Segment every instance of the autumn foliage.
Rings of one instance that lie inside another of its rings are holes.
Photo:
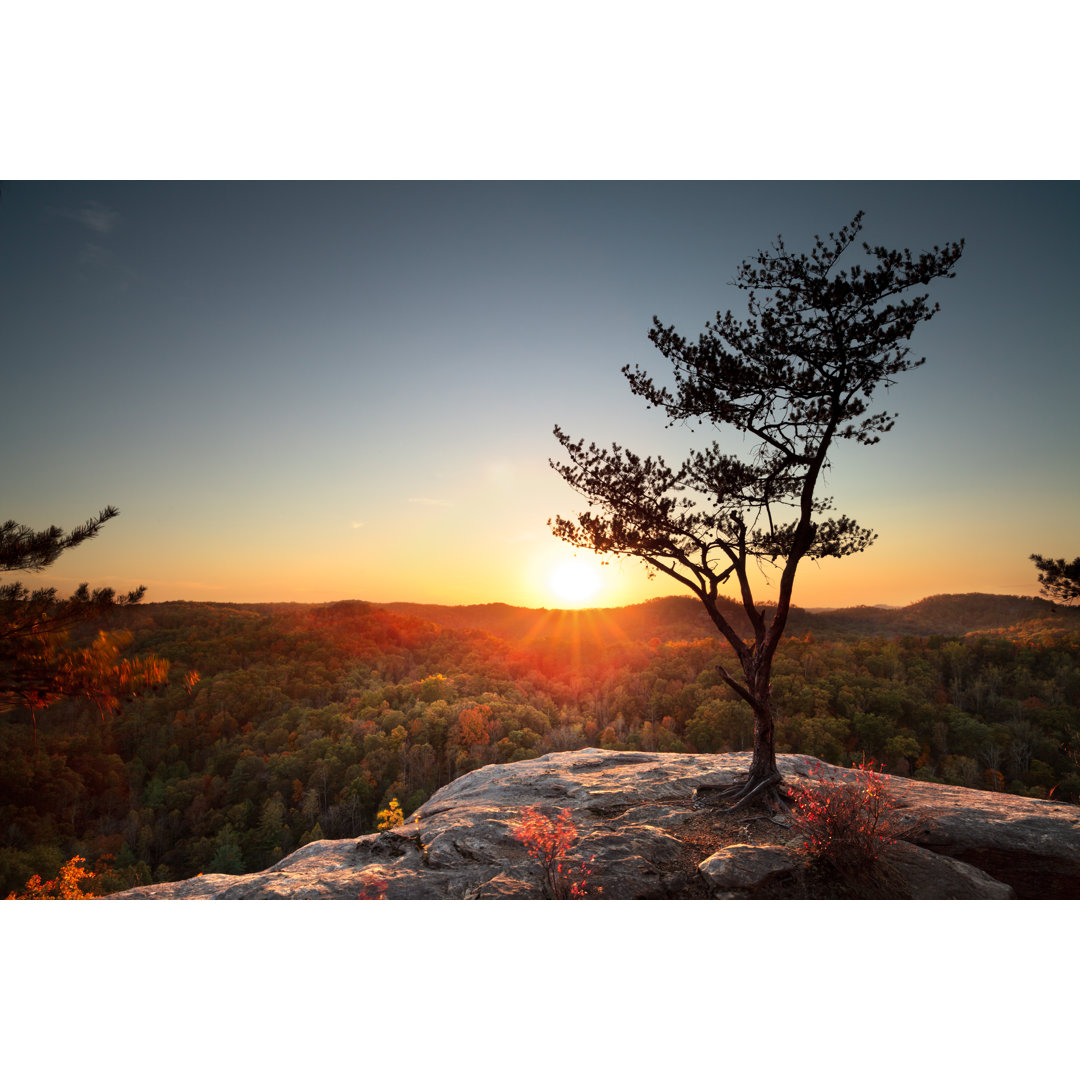
[[[37,716],[39,747],[35,753],[32,713],[0,700],[1,897],[22,892],[33,873],[52,880],[63,861],[81,853],[101,894],[210,872],[255,873],[312,840],[354,837],[377,830],[380,814],[395,797],[406,820],[441,787],[473,769],[593,746],[637,752],[720,753],[750,749],[754,715],[715,674],[725,651],[703,635],[692,600],[674,597],[644,605],[571,616],[494,606],[476,612],[521,634],[512,641],[363,605],[285,606],[166,603],[139,607],[110,615],[107,646],[89,625],[74,630],[68,646],[107,671],[130,657],[153,653],[171,662],[170,681],[155,692],[134,694],[131,680],[109,683],[114,700],[65,699]],[[972,596],[936,598],[898,613],[869,608],[825,615],[793,614],[804,637],[784,639],[774,672],[778,750],[845,766],[864,752],[897,776],[1077,803],[1080,786],[1080,609],[1058,609],[1052,625],[1023,623],[1044,601]],[[957,638],[962,627],[1011,626],[1019,630]],[[426,615],[457,617],[457,608],[429,609]],[[133,633],[131,644],[114,653],[124,630]]]
[[[521,818],[511,829],[511,835],[525,846],[530,855],[539,863],[543,873],[543,891],[545,899],[582,899],[591,894],[587,882],[592,872],[591,864],[595,856],[574,866],[568,856],[568,852],[578,835],[568,810],[563,810],[553,819],[536,808],[524,810]],[[593,885],[591,892],[597,895],[603,891],[601,887]]]
[[[85,697],[96,704],[101,714],[118,711],[121,701],[167,682],[171,663],[154,655],[132,658],[121,655],[121,651],[131,645],[133,635],[127,631],[110,633],[100,630],[90,647],[77,650],[65,650],[52,641],[47,641],[41,648],[49,652],[54,675],[54,685],[50,692],[32,700],[44,707],[63,697]],[[189,692],[199,679],[197,673],[189,672],[186,682]]]
[[[86,889],[82,883],[92,883],[96,875],[83,867],[84,859],[80,856],[75,856],[60,867],[56,879],[42,882],[40,875],[34,875],[27,881],[24,891],[18,894],[11,892],[6,899],[49,900],[79,900],[92,898],[92,885]]]
[[[386,809],[379,811],[377,815],[377,830],[381,832],[402,825],[404,818],[403,812],[396,798],[393,798]]]
[[[831,777],[821,763],[816,763],[809,772],[813,785],[789,789],[788,794],[794,801],[794,825],[803,837],[803,851],[810,859],[840,872],[868,870],[888,848],[909,831],[909,826],[897,817],[895,805],[890,795],[887,777],[872,760],[854,764],[854,775],[841,778]]]

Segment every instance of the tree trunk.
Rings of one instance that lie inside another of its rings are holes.
[[[766,701],[763,706],[753,709],[755,718],[753,756],[749,778],[751,782],[759,782],[777,775],[778,771],[775,756],[775,726],[771,706]]]
[[[753,693],[754,732],[753,755],[749,779],[750,786],[779,776],[775,756],[775,720],[771,705],[770,671],[763,672],[759,670],[749,682]]]

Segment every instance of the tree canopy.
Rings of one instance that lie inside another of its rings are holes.
[[[0,641],[24,640],[58,632],[116,607],[137,603],[145,595],[145,586],[119,597],[112,588],[102,588],[91,591],[85,582],[70,597],[60,600],[54,587],[31,591],[19,581],[0,585]],[[65,552],[98,535],[103,525],[120,513],[115,507],[108,506],[95,517],[66,533],[57,525],[38,531],[9,519],[0,526],[0,573],[18,571],[37,573],[49,567]]]
[[[715,626],[733,650],[742,677],[722,666],[723,681],[755,710],[755,743],[747,793],[777,783],[769,678],[772,660],[787,621],[796,571],[802,558],[844,557],[863,551],[876,539],[872,531],[833,511],[832,501],[817,492],[835,440],[871,445],[894,426],[895,414],[870,409],[874,394],[926,359],[910,359],[907,343],[917,326],[938,313],[927,293],[911,293],[938,278],[950,278],[963,249],[963,240],[919,255],[861,244],[871,264],[850,263],[849,254],[863,223],[861,211],[848,225],[816,242],[808,254],[790,253],[779,236],[771,249],[740,265],[733,285],[747,293],[748,318],[740,322],[730,311],[716,316],[694,344],[656,318],[648,337],[672,366],[674,386],[668,390],[637,366],[622,368],[633,393],[667,414],[670,424],[710,424],[722,432],[734,431],[749,440],[748,452],[736,457],[716,441],[695,450],[678,466],[613,445],[609,450],[571,438],[556,426],[555,434],[570,460],[550,465],[589,502],[589,511],[550,523],[557,538],[604,555],[635,556],[692,591],[704,604]],[[722,612],[719,590],[733,580],[754,635],[745,642]],[[754,566],[779,573],[777,600],[768,607],[755,598]]]

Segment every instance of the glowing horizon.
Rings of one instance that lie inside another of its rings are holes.
[[[532,570],[518,588],[500,591],[490,585],[471,588],[460,577],[449,587],[437,580],[405,581],[399,574],[389,579],[374,574],[368,583],[338,586],[333,579],[294,585],[265,580],[210,583],[196,581],[178,582],[110,573],[111,558],[76,560],[79,548],[64,556],[57,569],[83,568],[83,574],[22,575],[23,582],[31,588],[54,586],[63,594],[84,581],[121,590],[147,585],[145,602],[326,603],[344,600],[361,600],[377,604],[410,603],[461,606],[501,603],[516,607],[566,611],[624,607],[667,596],[694,596],[664,574],[647,581],[645,569],[628,559],[605,566],[591,551],[563,555],[558,548],[535,557]],[[980,575],[978,568],[941,568],[935,573],[886,579],[866,573],[853,573],[859,558],[870,559],[873,551],[827,568],[807,563],[799,568],[792,601],[799,608],[836,608],[864,606],[903,607],[935,595],[976,593],[1037,597],[1040,589],[1028,562],[1020,574],[994,581]],[[573,560],[591,566],[594,584],[575,601],[551,581],[554,572]],[[764,587],[754,591],[758,605],[775,602],[775,591]],[[737,589],[721,591],[738,602]],[[105,544],[105,532],[94,543]]]

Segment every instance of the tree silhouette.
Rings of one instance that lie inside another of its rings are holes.
[[[872,394],[926,359],[910,360],[906,343],[918,325],[939,311],[926,294],[909,293],[939,277],[951,278],[964,241],[918,255],[861,244],[874,265],[840,267],[861,228],[862,211],[847,226],[816,242],[809,254],[789,254],[781,239],[740,266],[733,284],[748,292],[748,320],[721,313],[694,345],[655,318],[648,337],[674,368],[674,390],[660,387],[641,368],[622,368],[633,393],[666,413],[670,421],[734,430],[751,444],[743,458],[728,453],[716,442],[694,451],[677,468],[613,444],[609,451],[554,430],[570,461],[549,463],[590,504],[589,512],[548,522],[557,538],[604,555],[636,557],[690,589],[703,603],[715,626],[732,649],[742,674],[721,665],[720,678],[754,710],[754,754],[748,777],[723,794],[738,806],[760,797],[774,803],[780,776],[776,766],[770,680],[773,659],[788,617],[796,571],[803,558],[844,557],[865,550],[876,536],[846,516],[827,516],[833,504],[816,494],[835,439],[871,445],[893,426],[895,414],[868,411]],[[733,578],[754,636],[745,641],[721,611],[719,589]],[[776,605],[766,607],[754,598],[752,568],[780,573]]]
[[[1039,572],[1038,579],[1044,596],[1063,604],[1068,604],[1080,598],[1080,557],[1067,563],[1063,558],[1056,559],[1046,558],[1038,554],[1031,554],[1030,558],[1036,565]]]

